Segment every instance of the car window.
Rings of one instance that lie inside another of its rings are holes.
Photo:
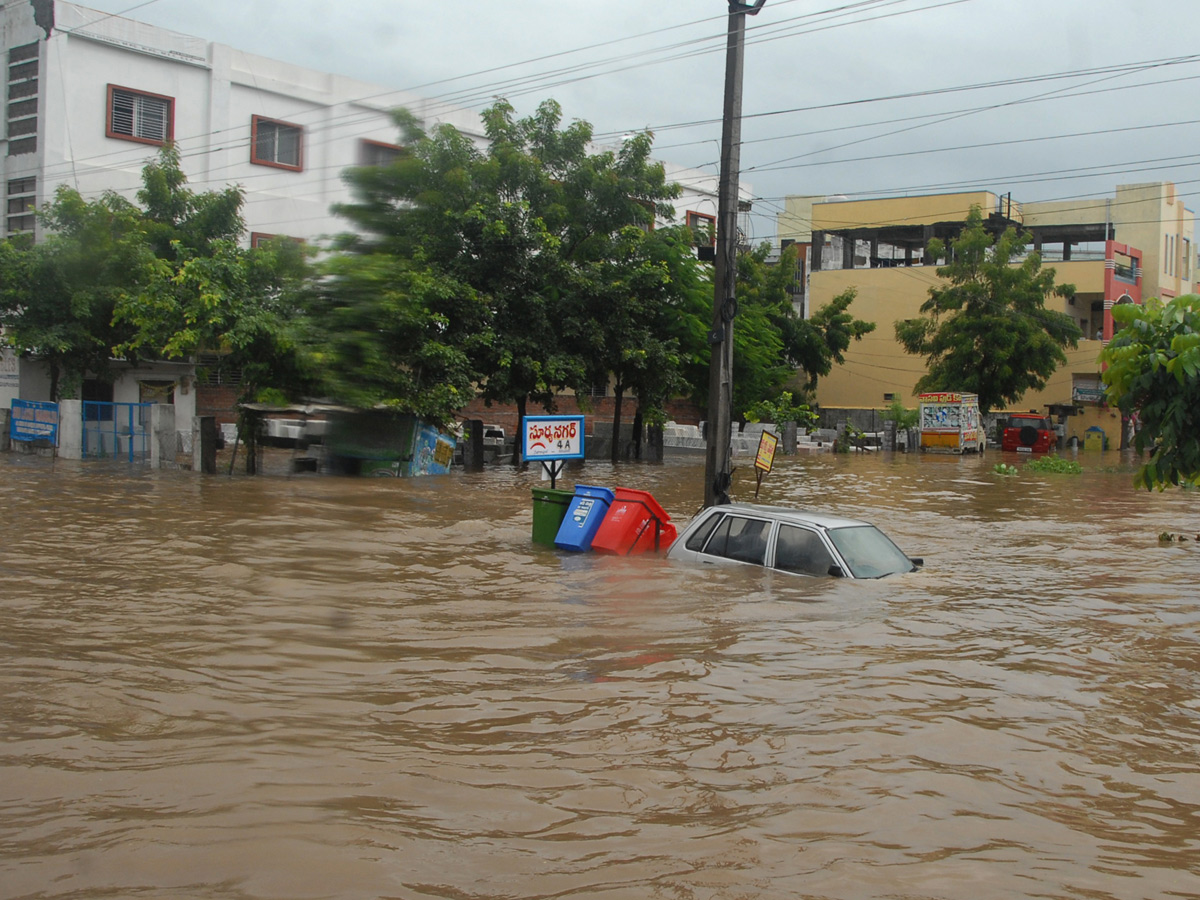
[[[749,518],[728,514],[714,531],[712,537],[704,549],[705,553],[748,563],[763,564],[764,560],[770,523],[765,520]]]
[[[819,535],[812,530],[790,525],[781,525],[777,536],[774,568],[807,575],[827,575],[833,562],[833,557]]]
[[[913,570],[915,564],[891,540],[874,526],[864,525],[830,530],[831,539],[855,578],[877,578]]]
[[[706,541],[716,525],[723,519],[723,514],[717,513],[712,513],[687,540],[685,546],[689,550],[698,552],[702,550]]]

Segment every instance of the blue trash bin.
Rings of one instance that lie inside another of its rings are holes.
[[[576,484],[575,494],[569,505],[565,516],[557,533],[554,543],[557,548],[570,551],[581,552],[589,550],[593,539],[615,497],[614,492],[604,487]]]

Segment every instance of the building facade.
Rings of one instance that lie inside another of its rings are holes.
[[[936,260],[926,250],[933,237],[948,243],[958,235],[973,205],[979,207],[988,226],[999,231],[1010,224],[1033,235],[1031,247],[1056,274],[1056,283],[1076,286],[1074,298],[1049,297],[1048,306],[1069,315],[1079,326],[1084,336],[1043,390],[1025,395],[1019,403],[1021,410],[1076,410],[1075,428],[1097,424],[1109,434],[1109,446],[1117,446],[1122,436],[1119,417],[1104,407],[1098,354],[1115,330],[1110,310],[1119,303],[1141,303],[1144,296],[1168,298],[1197,291],[1197,258],[1194,240],[1194,218],[1169,182],[1118,186],[1113,197],[1024,204],[986,191],[884,199],[790,198],[778,218],[779,240],[800,244],[805,265],[804,301],[807,312],[817,311],[848,288],[858,292],[850,312],[857,318],[877,323],[877,329],[849,347],[845,363],[820,380],[816,400],[826,409],[881,409],[897,399],[911,408],[917,405],[914,385],[925,372],[924,359],[906,354],[894,336],[894,322],[918,316],[931,288],[939,283]]]
[[[324,240],[351,227],[330,208],[351,199],[341,174],[348,166],[384,164],[401,151],[392,111],[404,107],[428,130],[449,123],[483,147],[487,141],[479,114],[383,86],[258,56],[223,45],[57,0],[7,0],[0,9],[7,83],[5,128],[0,136],[0,182],[6,203],[2,234],[40,233],[35,210],[52,199],[59,185],[74,187],[89,201],[111,190],[132,199],[141,186],[141,169],[166,142],[177,146],[191,189],[202,192],[239,184],[245,191],[246,241],[252,245],[268,237],[285,236],[320,247]],[[665,164],[668,179],[681,185],[682,195],[675,203],[675,221],[703,230],[716,219],[717,175]],[[47,379],[22,359],[19,377],[0,379],[0,408],[14,399],[45,400]],[[226,412],[238,378],[214,364],[202,367],[218,381],[204,386],[196,413]],[[176,398],[194,397],[190,368],[177,374]],[[136,373],[119,377],[116,394],[138,394]],[[157,369],[147,381],[162,381]]]

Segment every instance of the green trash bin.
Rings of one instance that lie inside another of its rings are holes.
[[[533,488],[533,514],[532,537],[534,542],[552,547],[570,504],[574,498],[575,492],[549,488]]]

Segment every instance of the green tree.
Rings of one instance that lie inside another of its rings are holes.
[[[262,250],[247,250],[236,246],[243,230],[240,189],[196,194],[188,189],[176,150],[168,146],[144,168],[140,207],[110,191],[91,202],[64,185],[40,214],[48,233],[40,244],[0,243],[0,320],[12,345],[49,362],[53,395],[57,400],[65,383],[76,383],[89,373],[105,378],[114,355],[130,361],[183,358],[203,350],[224,353],[243,369],[244,398],[261,389],[302,383],[304,373],[297,336],[297,298],[305,277],[303,251],[291,241]]]
[[[600,295],[610,287],[593,281],[599,271],[608,275],[623,249],[621,230],[630,225],[648,225],[678,188],[666,184],[662,167],[649,161],[650,136],[638,134],[616,151],[589,153],[592,128],[579,120],[563,128],[561,109],[553,101],[544,102],[533,116],[517,120],[510,105],[501,100],[482,114],[489,145],[485,151],[450,126],[442,126],[426,135],[407,112],[397,114],[407,152],[386,168],[352,170],[346,175],[356,200],[337,209],[359,228],[359,235],[341,239],[339,249],[366,264],[371,254],[392,254],[460,291],[470,291],[486,305],[486,321],[477,323],[465,352],[474,369],[479,392],[487,402],[513,402],[522,418],[530,401],[552,412],[557,392],[565,388],[584,389],[597,366],[567,350],[562,328],[572,294]],[[359,262],[340,263],[343,277]]]
[[[615,234],[601,258],[571,267],[578,278],[564,306],[563,332],[569,348],[581,361],[588,384],[613,382],[614,400],[613,434],[621,434],[623,401],[627,392],[637,396],[634,431],[637,436],[645,420],[656,425],[665,419],[665,401],[685,391],[681,324],[695,313],[712,290],[702,282],[687,229],[665,228],[648,233],[630,224]],[[620,442],[612,441],[612,460],[619,459]]]
[[[1009,227],[995,241],[985,228],[979,207],[973,207],[960,235],[950,245],[949,261],[936,272],[945,283],[929,289],[929,298],[920,308],[923,316],[895,323],[896,338],[908,353],[926,357],[928,372],[915,385],[916,392],[950,390],[977,393],[982,413],[1017,402],[1029,389],[1041,389],[1056,369],[1066,362],[1064,348],[1077,346],[1081,333],[1071,316],[1045,308],[1049,295],[1070,296],[1075,292],[1072,285],[1056,285],[1054,269],[1042,269],[1040,253],[1032,252],[1019,259],[1032,238]],[[929,252],[939,258],[948,251],[937,239],[929,244]]]
[[[458,410],[474,396],[472,354],[478,342],[487,340],[488,309],[474,290],[434,271],[388,253],[334,256],[323,267],[324,276],[311,309],[311,343],[315,361],[324,374],[327,393],[341,402],[367,409],[379,407],[413,413],[438,424],[448,424]]]
[[[1200,296],[1186,295],[1165,302],[1153,298],[1142,305],[1120,304],[1112,309],[1113,320],[1121,327],[1099,356],[1106,366],[1103,375],[1109,401],[1128,414],[1136,413],[1141,423],[1133,442],[1139,452],[1151,451],[1147,463],[1135,474],[1135,484],[1149,489],[1184,484],[1200,487]]]
[[[37,245],[26,237],[0,242],[0,319],[5,341],[23,355],[39,358],[49,365],[51,400],[73,396],[88,372],[104,378],[115,345],[121,341],[121,331],[113,326],[114,308],[131,282],[131,273],[141,267],[148,253],[139,240],[140,218],[138,209],[118,195],[109,192],[93,202],[85,202],[75,190],[60,186],[53,202],[39,213],[49,234]]]
[[[131,270],[129,286],[118,294],[112,321],[126,332],[113,350],[124,358],[180,359],[206,352],[222,355],[242,372],[241,400],[273,399],[310,391],[313,385],[302,340],[302,303],[309,272],[302,244],[282,238],[252,250],[239,245],[245,229],[242,217],[243,189],[236,187],[198,193],[188,188],[177,150],[169,144],[143,169],[136,251],[141,264]]]
[[[847,311],[857,296],[856,288],[848,288],[804,321],[807,327],[800,329],[800,334],[793,341],[793,358],[797,364],[808,376],[806,387],[810,392],[816,389],[818,378],[829,374],[834,364],[842,365],[845,360],[844,355],[852,340],[861,340],[864,335],[874,331],[877,324],[856,319]]]
[[[758,402],[775,400],[800,374],[806,392],[815,389],[818,379],[831,371],[833,365],[842,363],[849,343],[874,330],[876,324],[854,319],[848,310],[856,295],[851,288],[806,320],[795,311],[790,290],[796,268],[796,249],[788,247],[776,265],[767,264],[769,245],[765,243],[756,248],[739,254],[737,285],[738,313],[734,329],[735,346],[733,379],[735,415],[743,415]]]

